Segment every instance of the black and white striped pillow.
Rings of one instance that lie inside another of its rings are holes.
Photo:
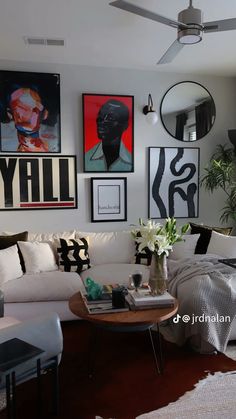
[[[88,243],[85,238],[75,239],[64,239],[60,238],[60,247],[56,248],[59,255],[59,270],[67,272],[75,272],[79,273],[89,268],[90,268],[90,261],[88,251]]]

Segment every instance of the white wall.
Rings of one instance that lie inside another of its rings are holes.
[[[180,146],[180,142],[172,138],[165,130],[160,121],[154,127],[147,125],[141,108],[147,103],[148,92],[152,94],[155,107],[158,111],[161,100],[167,89],[177,82],[189,80],[201,83],[211,92],[216,105],[216,121],[210,133],[202,139],[189,145],[200,147],[200,160],[201,173],[216,145],[228,142],[227,129],[236,128],[235,113],[235,97],[236,87],[235,79],[214,77],[198,77],[189,75],[173,74],[135,70],[109,69],[63,65],[28,64],[2,61],[0,59],[0,69],[5,70],[39,71],[46,72],[56,72],[61,74],[61,102],[62,154],[77,154],[78,202],[78,209],[70,210],[36,210],[0,211],[0,230],[19,231],[27,230],[34,231],[51,231],[64,230],[76,228],[85,231],[98,231],[127,229],[130,224],[136,224],[139,217],[147,218],[148,212],[148,146],[162,146],[173,147]],[[135,154],[134,159],[135,173],[113,174],[113,176],[127,176],[128,188],[128,221],[112,223],[90,223],[90,177],[101,176],[112,176],[112,174],[94,174],[83,173],[82,156],[83,149],[82,110],[81,93],[123,94],[134,95],[134,128]],[[221,194],[210,195],[201,189],[200,194],[200,214],[199,219],[194,219],[195,222],[201,221],[213,225],[219,225],[220,208],[224,206],[224,200]],[[185,221],[180,219],[180,223]]]

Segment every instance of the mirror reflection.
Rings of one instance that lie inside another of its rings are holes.
[[[171,136],[181,141],[195,141],[204,137],[211,129],[214,123],[216,114],[214,101],[208,90],[201,85],[195,82],[180,82],[169,89],[164,96],[162,100],[160,109],[161,119],[164,127]]]

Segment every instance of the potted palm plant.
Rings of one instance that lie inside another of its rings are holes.
[[[236,158],[235,149],[227,146],[228,145],[218,145],[215,153],[213,154],[207,167],[204,169],[205,173],[201,180],[201,184],[204,188],[212,193],[216,190],[220,189],[223,190],[226,196],[225,205],[222,209],[222,213],[219,219],[223,222],[227,222],[229,218],[236,221]]]

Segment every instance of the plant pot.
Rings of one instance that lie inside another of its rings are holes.
[[[159,295],[164,294],[167,290],[167,263],[166,254],[158,255],[154,253],[151,260],[150,271],[149,284],[152,296],[153,295]]]

